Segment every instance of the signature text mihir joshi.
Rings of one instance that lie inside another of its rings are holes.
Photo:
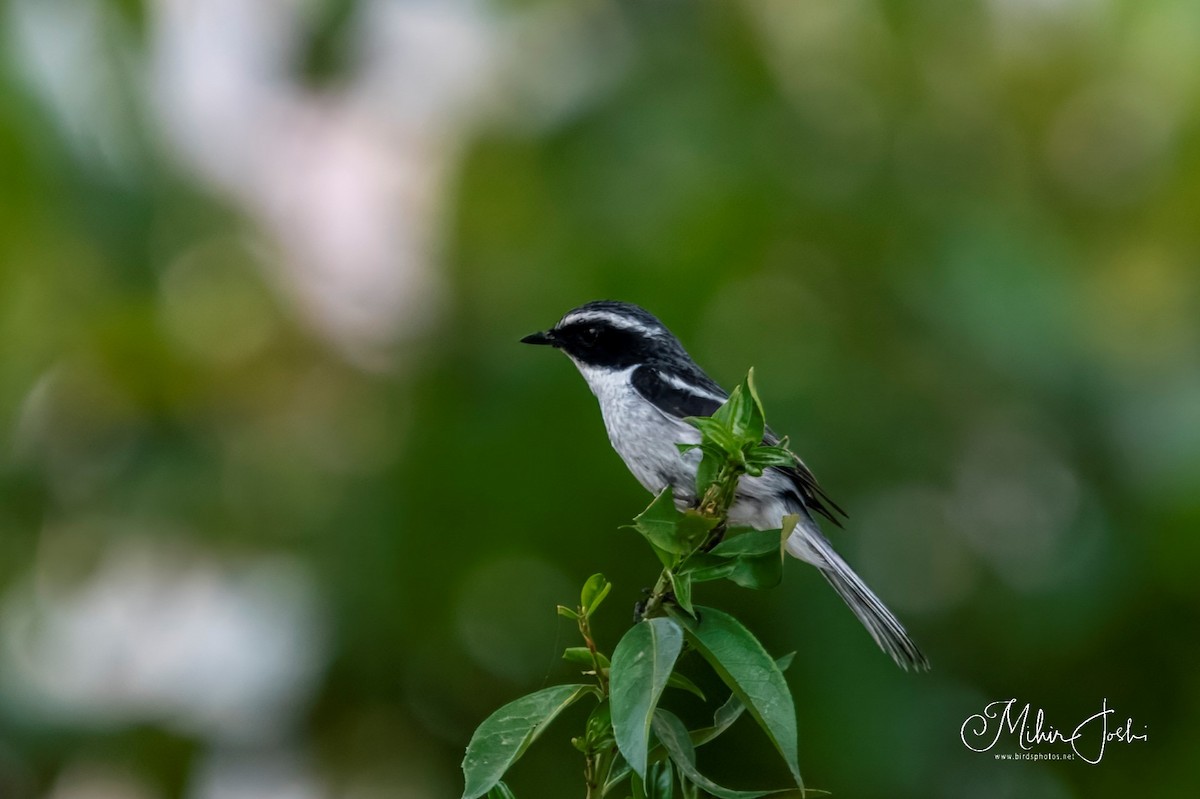
[[[1068,745],[1077,757],[1091,764],[1098,764],[1103,757],[1107,746],[1111,744],[1129,744],[1148,741],[1147,725],[1137,725],[1130,716],[1114,728],[1115,710],[1109,707],[1105,698],[1100,710],[1077,724],[1070,732],[1047,723],[1043,709],[1034,711],[1029,703],[1019,706],[1014,698],[989,703],[981,713],[969,716],[961,726],[960,736],[965,746],[976,752],[989,751],[1003,740],[1015,740],[1021,749],[1027,751],[1037,748],[1059,744]]]

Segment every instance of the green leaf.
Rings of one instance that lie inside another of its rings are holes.
[[[590,714],[585,726],[585,741],[592,751],[596,751],[610,747],[614,744],[610,704],[606,700],[598,704]]]
[[[513,793],[504,782],[500,782],[488,792],[486,799],[517,799]]]
[[[710,552],[696,554],[689,558],[679,571],[690,575],[693,583],[726,578],[743,587],[755,589],[771,588],[780,583],[783,573],[783,538],[780,530],[752,530],[744,528],[734,528],[729,536]]]
[[[715,451],[711,446],[702,446],[703,455],[697,469],[696,482],[696,496],[702,498],[720,474],[722,466],[727,456],[723,452]]]
[[[673,794],[674,772],[670,760],[663,760],[649,765],[647,776],[644,785],[647,799],[672,799]]]
[[[667,486],[645,510],[634,519],[634,528],[646,538],[656,549],[678,555],[688,551],[687,547],[680,541],[677,532],[678,519],[681,515],[675,506],[674,497],[670,486]]]
[[[732,434],[739,428],[743,429],[748,420],[752,398],[747,394],[744,380],[736,386],[722,405],[712,414],[712,418],[721,424]]]
[[[783,539],[780,530],[753,530],[742,534],[729,537],[711,551],[719,558],[731,559],[735,567],[726,577],[741,587],[760,590],[774,587],[782,581],[784,560],[783,551]]]
[[[751,450],[746,457],[746,463],[764,467],[776,466],[783,467],[795,466],[796,458],[789,450],[782,447],[762,445]]]
[[[706,697],[699,687],[687,677],[674,670],[668,680],[667,686],[683,690],[693,694],[703,701],[706,701]]]
[[[756,445],[762,440],[763,423],[761,413],[755,406],[751,393],[747,388],[747,384],[745,380],[733,393],[728,404],[730,408],[730,422],[731,430],[736,441],[739,451],[747,444]],[[759,430],[757,436],[753,434],[755,429]]]
[[[717,710],[714,715],[714,726],[691,731],[690,736],[694,746],[699,746],[711,741],[729,729],[745,711],[745,706],[736,694],[732,694]],[[786,671],[794,660],[795,652],[777,658],[776,663],[781,671]]]
[[[653,727],[655,733],[679,771],[682,777],[719,799],[756,799],[769,795],[793,792],[795,789],[775,790],[758,790],[744,791],[725,788],[715,783],[700,773],[695,764],[695,752],[687,730],[682,721],[668,711],[660,708],[654,714]]]
[[[611,590],[612,585],[600,572],[591,576],[584,585],[581,592],[581,607],[586,615],[591,615],[599,606]]]
[[[725,539],[712,550],[711,554],[721,557],[730,558],[768,554],[780,555],[782,551],[781,529],[758,530],[746,527],[734,527],[729,530]]]
[[[689,508],[677,517],[676,531],[677,539],[684,544],[685,552],[690,552],[707,539],[709,534],[719,524],[719,519],[707,516],[692,508]]]
[[[506,771],[527,749],[553,719],[581,697],[594,691],[590,685],[562,685],[543,689],[508,703],[493,713],[477,728],[468,745],[462,765],[465,778],[464,799],[475,799],[482,796],[498,784]]]
[[[702,439],[702,449],[705,444],[710,444],[714,446],[721,452],[728,454],[740,452],[741,444],[734,433],[732,424],[720,412],[729,405],[725,405],[710,417],[687,417],[683,420],[695,427],[700,431]]]
[[[606,780],[601,790],[601,796],[606,796],[623,781],[630,778],[632,770],[619,751],[615,755]]]
[[[745,389],[749,399],[750,410],[747,414],[748,419],[742,435],[742,440],[747,443],[757,445],[761,443],[765,433],[765,416],[762,405],[754,380],[754,369],[751,367],[744,382]]]
[[[688,575],[693,583],[712,581],[729,577],[737,567],[737,560],[721,558],[708,553],[698,553],[688,559],[686,563],[680,568],[680,573]]]
[[[572,620],[579,620],[579,614],[575,611],[563,605],[557,605],[557,611],[558,615]]]
[[[782,756],[798,787],[803,787],[798,765],[796,717],[794,703],[782,672],[757,639],[735,618],[719,610],[697,606],[699,621],[668,607],[668,613],[687,631],[689,639],[725,683],[744,704]]]
[[[682,648],[683,636],[679,626],[669,618],[652,618],[636,624],[624,635],[614,651],[610,673],[610,700],[615,739],[619,750],[636,773],[644,778],[646,774],[650,733],[653,713]]]
[[[563,659],[571,663],[584,666],[589,669],[593,668],[594,664],[592,655],[589,649],[585,646],[567,647],[563,653]],[[597,652],[596,656],[602,668],[608,668],[610,664],[608,659],[602,652]]]
[[[690,614],[694,614],[691,598],[692,578],[686,573],[680,573],[668,572],[675,598],[678,605]]]
[[[744,447],[761,443],[765,430],[765,423],[762,407],[753,380],[753,368],[743,382],[732,391],[728,399],[711,417],[725,432],[731,441],[732,447],[713,439],[731,454],[740,453]]]

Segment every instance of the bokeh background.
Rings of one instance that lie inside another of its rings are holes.
[[[446,799],[459,796],[461,752],[475,725],[506,700],[573,675],[557,658],[574,635],[553,612],[595,570],[617,583],[598,629],[611,647],[657,568],[625,524],[649,499],[610,451],[593,399],[566,359],[516,342],[590,298],[635,300],[662,316],[717,379],[731,385],[755,365],[768,413],[851,516],[834,541],[907,623],[935,665],[930,675],[904,675],[882,656],[813,570],[792,563],[783,586],[764,594],[706,585],[701,598],[739,612],[774,652],[799,651],[789,678],[798,702],[801,763],[809,783],[844,797],[1070,798],[1199,795],[1200,713],[1200,4],[1186,0],[796,1],[6,0],[0,14],[0,795],[4,799]],[[1102,763],[1001,763],[963,748],[958,728],[987,702],[1012,697],[1047,709],[1049,723],[1068,728],[1107,704],[1148,730],[1148,743],[1110,747]],[[510,780],[521,797],[581,796],[573,714],[529,754]],[[742,787],[782,778],[768,745],[748,722],[701,759],[705,770]],[[684,715],[704,712],[687,697],[670,697]]]

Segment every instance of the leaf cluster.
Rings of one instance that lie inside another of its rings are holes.
[[[786,439],[775,443],[767,443],[768,430],[751,369],[746,378],[710,417],[690,417],[685,420],[698,429],[701,435],[700,443],[677,443],[682,453],[697,449],[703,454],[698,467],[696,487],[700,511],[710,517],[723,518],[732,503],[738,479],[743,474],[758,477],[769,467],[792,467],[799,461],[788,448]]]

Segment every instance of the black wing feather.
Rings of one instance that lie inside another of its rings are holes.
[[[665,373],[654,367],[643,365],[635,369],[631,377],[631,383],[636,391],[660,410],[676,418],[711,416],[721,405],[728,395],[709,379],[703,389],[722,399],[690,391],[669,380]],[[698,385],[699,381],[679,376],[677,382],[689,385]]]
[[[802,497],[806,506],[839,527],[843,526],[837,516],[848,517],[847,513],[833,501],[819,484],[815,476],[807,466],[797,458],[796,466],[776,469],[791,479],[793,484]],[[768,429],[763,442],[769,445],[777,445],[781,439]]]

